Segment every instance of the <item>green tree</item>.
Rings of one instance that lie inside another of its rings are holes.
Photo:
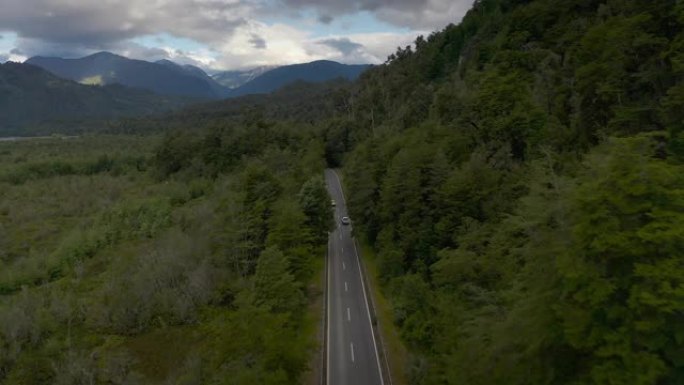
[[[271,247],[263,251],[258,261],[254,278],[254,303],[259,306],[264,306],[274,312],[280,313],[295,312],[304,302],[304,298],[299,285],[292,274],[289,270],[288,261],[281,251],[277,248]]]
[[[315,176],[305,182],[298,194],[298,198],[299,204],[307,218],[306,223],[310,233],[314,236],[314,240],[318,243],[324,242],[327,238],[327,234],[333,226],[333,216],[330,204],[330,197],[325,186],[323,178]]]
[[[597,384],[674,384],[680,382],[684,363],[681,353],[684,349],[682,315],[684,311],[684,267],[682,260],[684,240],[684,176],[680,167],[654,157],[656,143],[649,135],[626,139],[615,139],[587,159],[587,168],[573,197],[574,203],[573,247],[558,260],[564,293],[558,308],[568,342],[579,351],[589,353],[587,380]]]

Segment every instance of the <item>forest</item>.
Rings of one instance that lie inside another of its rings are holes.
[[[592,0],[536,1],[479,0],[460,25],[415,40],[415,47],[402,48],[389,58],[388,64],[369,72],[357,90],[354,116],[332,124],[327,132],[328,161],[343,165],[351,213],[358,229],[377,250],[384,291],[392,302],[394,319],[411,354],[410,383],[419,384],[681,384],[684,380],[682,325],[684,314],[684,141],[684,45],[684,3],[671,1]]]
[[[76,138],[52,138],[0,143],[0,362],[0,384],[297,384],[306,374],[312,349],[316,348],[315,328],[319,315],[315,302],[321,290],[317,272],[321,271],[331,213],[321,174],[324,163],[322,146],[309,146],[310,133],[289,127],[274,130],[286,141],[257,144],[260,132],[253,126],[239,132],[227,129],[192,144],[200,157],[190,160],[180,147],[189,145],[194,136],[87,136]],[[245,152],[240,156],[219,156],[214,143],[224,137]],[[220,157],[221,173],[215,168]]]
[[[684,383],[684,27],[684,2],[670,0],[478,0],[462,21],[398,49],[384,64],[369,69],[355,83],[336,83],[327,88],[299,85],[267,97],[209,104],[160,118],[132,119],[110,123],[96,134],[0,146],[0,384],[288,384],[304,382],[314,347],[320,282],[330,212],[321,174],[325,167],[341,168],[356,237],[376,252],[382,293],[392,308],[392,320],[409,352],[409,366],[395,369],[412,384],[506,385],[541,384],[674,385]]]

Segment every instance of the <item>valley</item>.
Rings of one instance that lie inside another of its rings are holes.
[[[255,71],[218,73],[168,60],[139,61],[103,52],[75,59],[46,56],[0,66],[0,176],[0,385],[132,384],[509,385],[676,385],[684,382],[682,326],[684,276],[684,5],[670,0],[480,0],[466,5],[456,19],[452,2],[436,10],[432,2],[335,6],[286,3],[297,12],[288,13],[306,33],[276,23],[237,21],[224,28],[246,42],[215,60],[257,63]],[[410,22],[413,33],[430,17],[442,24],[442,12],[454,22],[397,47],[382,64],[354,66],[326,59],[344,54],[345,62],[372,57],[373,46],[397,31],[374,33],[363,28]],[[225,46],[209,37],[201,44],[163,35],[150,38],[142,32],[131,48],[155,40],[217,52]],[[316,60],[300,64],[269,66],[270,50],[280,48]],[[196,7],[225,18],[245,4],[203,2]],[[346,27],[357,33],[332,37]],[[276,37],[259,28],[277,28]]]

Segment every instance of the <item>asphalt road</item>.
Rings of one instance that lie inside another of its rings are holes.
[[[339,220],[344,216],[348,216],[345,200],[339,178],[333,170],[326,170],[325,174],[327,187],[330,195],[336,202],[335,213],[336,229],[330,234],[328,255],[327,328],[327,385],[384,385],[370,317],[369,306],[365,294],[367,290],[361,277],[360,261],[351,232],[351,225],[342,225]]]

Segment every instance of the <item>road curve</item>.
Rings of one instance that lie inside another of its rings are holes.
[[[339,222],[343,216],[348,216],[346,203],[339,177],[334,170],[327,169],[325,173],[326,183],[330,196],[336,201],[335,214],[336,228],[330,235],[328,252],[327,315],[327,349],[326,353],[327,365],[326,385],[384,385],[377,348],[374,337],[365,285],[361,273],[361,265],[351,231],[351,225],[343,225]]]

